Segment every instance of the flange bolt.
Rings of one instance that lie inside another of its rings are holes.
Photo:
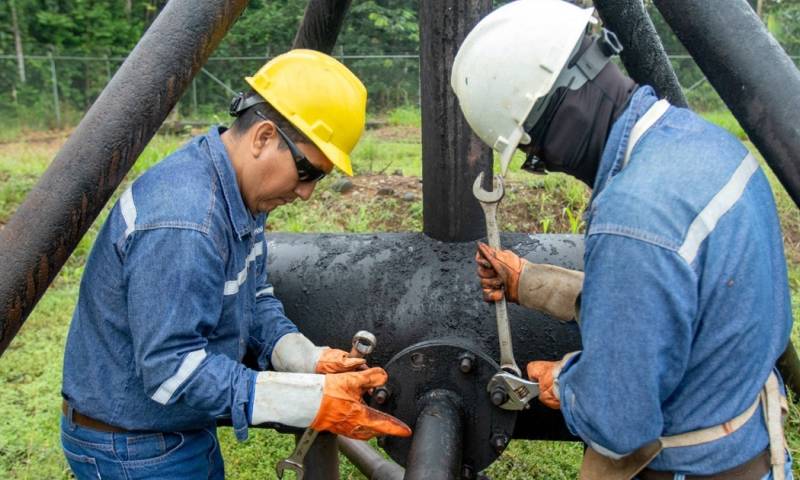
[[[390,395],[390,392],[387,387],[384,386],[376,388],[373,397],[377,404],[382,405],[387,401]]]
[[[491,393],[491,400],[494,405],[499,407],[505,403],[508,399],[508,395],[503,388],[497,387]]]
[[[501,454],[505,449],[507,445],[509,440],[506,434],[494,434],[491,438],[490,442],[496,453]]]
[[[470,373],[474,366],[474,355],[469,353],[465,353],[460,356],[460,362],[459,367],[461,372],[465,374]]]

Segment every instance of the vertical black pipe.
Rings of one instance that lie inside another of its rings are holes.
[[[374,449],[366,442],[339,436],[337,439],[338,446],[340,450],[356,467],[368,480],[402,480],[405,472],[405,469],[392,461],[385,458]]]
[[[315,50],[330,54],[336,42],[342,26],[345,15],[351,3],[351,0],[310,0],[307,6],[301,23],[293,42],[293,48],[303,48]]]
[[[461,468],[463,424],[459,398],[451,392],[438,390],[427,393],[421,402],[422,409],[414,426],[414,435],[406,463],[407,467],[405,476],[405,480],[453,480],[461,478]]]
[[[248,0],[172,0],[166,5],[54,159],[51,165],[0,233],[0,356],[7,347],[27,317],[134,162],[225,34],[246,6]]]
[[[474,135],[460,110],[450,84],[450,74],[453,61],[459,47],[469,31],[492,7],[492,0],[421,0],[419,14],[421,61],[422,155],[423,167],[423,232],[434,239],[445,241],[469,241],[485,236],[484,217],[479,204],[472,194],[472,185],[479,172],[491,173],[492,151]]]
[[[629,75],[638,83],[651,85],[656,91],[659,97],[666,98],[675,106],[686,107],[687,103],[678,80],[654,26],[641,0],[594,0],[594,4],[602,19],[605,26],[616,34],[624,48],[621,54],[621,58]]]
[[[746,0],[655,0],[655,5],[739,122],[757,148],[761,152],[796,204],[800,205],[800,73],[791,59],[771,35]]]
[[[800,207],[800,73],[793,62],[769,32],[746,0],[653,0],[656,6],[763,156],[796,204]],[[787,386],[800,396],[800,362],[791,341],[778,363],[782,376],[787,379]]]

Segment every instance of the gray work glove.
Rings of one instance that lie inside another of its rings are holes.
[[[530,263],[509,250],[497,250],[479,241],[476,259],[484,300],[488,302],[498,301],[504,294],[508,301],[520,304],[528,308],[539,310],[560,320],[565,321],[576,319],[576,303],[582,288],[584,273],[551,265]]]

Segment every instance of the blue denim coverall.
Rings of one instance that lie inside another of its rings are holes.
[[[586,219],[585,276],[580,314],[583,351],[566,363],[558,379],[562,408],[568,427],[598,451],[611,456],[628,454],[663,435],[672,435],[721,424],[737,416],[753,403],[789,339],[792,322],[786,265],[778,216],[768,181],[755,160],[735,137],[685,109],[672,107],[640,138],[623,169],[626,147],[634,124],[657,100],[651,87],[640,87],[613,126],[602,157]],[[704,445],[666,449],[649,465],[652,469],[690,474],[712,474],[740,465],[766,449],[769,442],[761,409],[739,430],[727,437]]]
[[[185,454],[192,442],[206,442],[205,453],[212,458],[215,419],[230,416],[237,438],[247,438],[247,410],[256,372],[240,363],[248,349],[257,357],[259,369],[267,370],[273,347],[282,336],[298,330],[287,317],[266,276],[267,244],[264,237],[265,215],[251,216],[244,203],[217,126],[149,169],[122,194],[99,233],[84,272],[66,346],[63,377],[63,395],[72,408],[85,415],[127,430],[151,432],[182,432],[119,442],[126,434],[99,434],[65,423],[62,429],[65,451],[73,467],[96,463],[103,474],[104,455],[123,461],[105,473],[116,479],[122,469],[133,478],[137,469],[146,468],[141,476],[153,478],[158,466],[179,458],[198,458]],[[209,470],[221,470],[218,449],[215,457]]]

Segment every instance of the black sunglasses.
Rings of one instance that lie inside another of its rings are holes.
[[[327,174],[326,172],[313,165],[297,146],[275,122],[273,123],[278,133],[286,144],[293,158],[300,182],[316,182],[324,178]],[[255,114],[264,121],[269,121],[261,112],[255,110]]]

